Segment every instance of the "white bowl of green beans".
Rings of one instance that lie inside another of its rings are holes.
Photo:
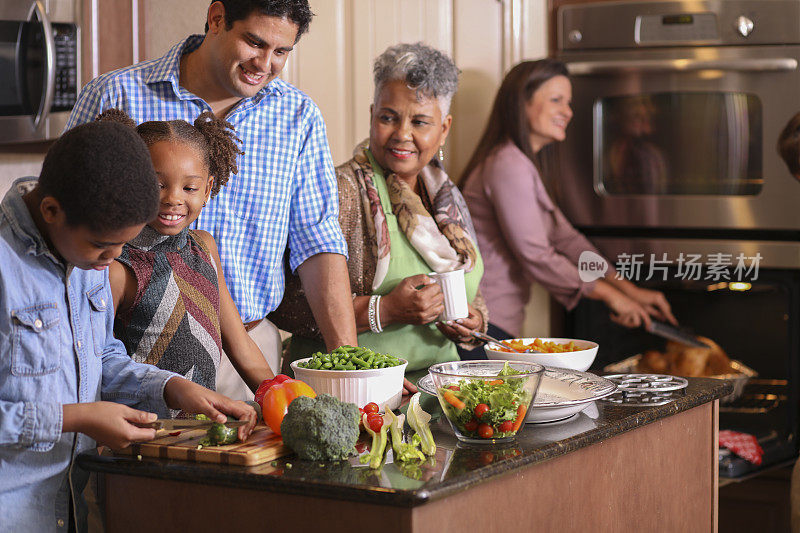
[[[392,356],[373,352],[367,348],[345,346],[336,349],[329,354],[317,353],[310,357],[295,361],[290,364],[296,378],[310,385],[317,394],[325,393],[333,395],[342,401],[353,403],[361,407],[373,401],[382,408],[386,405],[391,409],[397,408],[402,400],[403,378],[408,361]]]

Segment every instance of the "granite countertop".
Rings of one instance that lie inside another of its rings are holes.
[[[446,421],[442,418],[432,426],[437,446],[436,457],[421,466],[403,469],[390,462],[377,472],[360,464],[357,457],[338,463],[303,462],[293,456],[251,467],[212,464],[173,460],[85,454],[78,457],[78,464],[88,470],[106,473],[149,477],[217,486],[281,492],[309,496],[409,507],[445,497],[479,483],[552,458],[567,454],[647,424],[720,398],[733,390],[730,382],[705,378],[688,378],[689,385],[676,400],[657,406],[626,406],[600,400],[567,421],[544,424],[527,424],[514,442],[494,445],[465,445],[458,442]]]

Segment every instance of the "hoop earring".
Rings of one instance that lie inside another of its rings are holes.
[[[206,206],[206,202],[204,200],[203,205],[204,208]]]
[[[438,153],[438,157],[440,161],[444,161],[444,156],[443,149],[444,148],[440,147]]]

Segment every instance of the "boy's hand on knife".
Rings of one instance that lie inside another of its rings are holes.
[[[223,423],[227,422],[227,415],[241,421],[248,421],[245,425],[238,427],[238,437],[240,441],[244,442],[252,432],[257,420],[257,416],[253,407],[242,401],[236,401],[185,379],[173,376],[167,383],[164,389],[164,399],[169,407],[175,409],[181,409],[188,413],[203,413],[213,421]]]

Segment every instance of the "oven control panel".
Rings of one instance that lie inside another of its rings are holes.
[[[558,7],[558,49],[564,51],[666,47],[734,45],[732,46],[773,44],[777,45],[800,44],[800,3],[795,0],[727,0],[722,2],[711,0],[667,1],[623,0],[612,2],[572,3]]]
[[[660,15],[641,15],[636,17],[634,31],[634,39],[637,44],[644,44],[709,41],[713,42],[719,38],[717,27],[717,16],[713,13],[686,13],[682,14]]]

